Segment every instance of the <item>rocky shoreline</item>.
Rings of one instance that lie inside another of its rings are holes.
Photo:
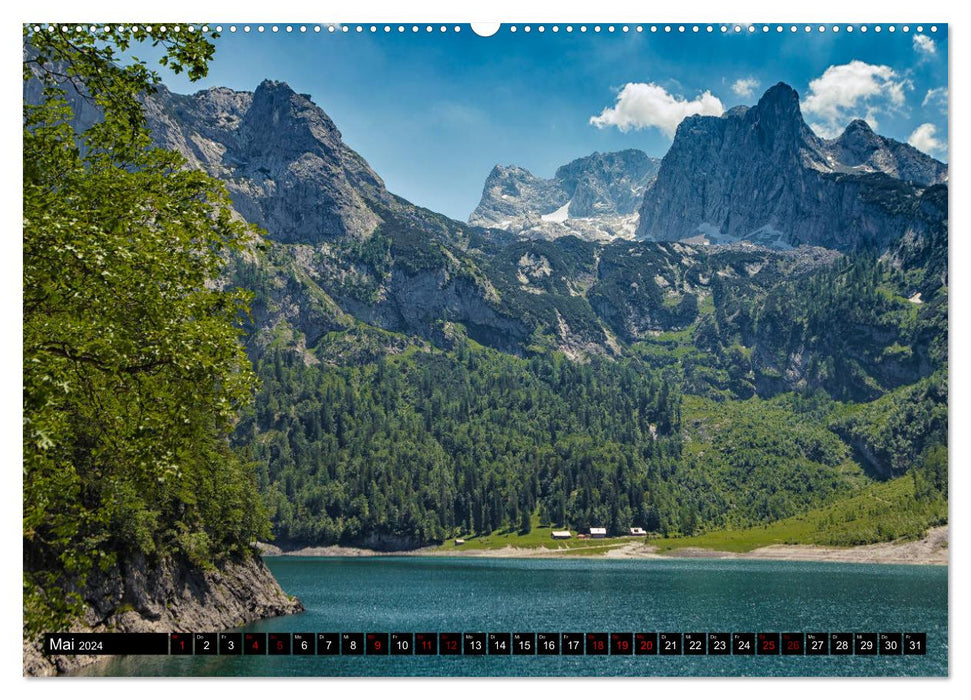
[[[434,546],[395,552],[341,546],[311,547],[289,550],[263,543],[257,544],[264,556],[335,557],[394,557],[427,556],[483,558],[595,558],[618,559],[667,559],[686,558],[709,559],[741,559],[927,565],[948,565],[948,525],[930,529],[924,538],[914,541],[900,541],[848,547],[828,547],[813,545],[774,545],[757,548],[747,552],[732,552],[692,547],[661,552],[659,547],[642,541],[619,542],[612,545],[608,550],[595,553],[584,553],[582,548],[552,547],[522,547],[508,546],[497,549],[444,549]],[[604,545],[598,545],[597,550],[603,549]]]
[[[171,560],[154,565],[142,560],[133,560],[90,581],[84,595],[88,607],[84,620],[69,630],[79,632],[139,632],[212,631],[237,627],[258,619],[303,612],[303,604],[283,591],[260,557],[253,555],[239,561],[229,561],[208,570]],[[23,676],[49,676],[73,673],[84,667],[107,661],[113,657],[93,656],[45,656],[42,652],[41,640],[23,640]]]

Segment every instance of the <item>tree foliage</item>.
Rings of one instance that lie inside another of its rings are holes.
[[[23,151],[23,380],[25,624],[29,629],[64,621],[80,611],[78,595],[91,571],[110,568],[119,558],[135,552],[156,556],[179,555],[201,567],[266,533],[266,523],[250,468],[233,453],[227,440],[239,410],[251,397],[255,381],[239,340],[238,319],[246,310],[247,294],[214,286],[228,251],[243,247],[251,232],[230,218],[227,193],[216,180],[186,169],[180,156],[150,146],[138,97],[152,89],[158,79],[142,62],[115,63],[134,43],[148,41],[165,47],[164,63],[195,78],[203,75],[213,46],[202,34],[185,32],[160,38],[145,34],[73,32],[24,32],[24,81],[44,86],[41,100],[24,106]],[[69,90],[79,91],[101,117],[84,126],[65,100]]]

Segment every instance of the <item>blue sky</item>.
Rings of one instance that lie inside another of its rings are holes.
[[[251,91],[265,78],[287,81],[296,92],[306,93],[333,118],[348,144],[365,157],[394,193],[463,221],[478,203],[484,181],[494,164],[517,164],[548,178],[559,165],[593,152],[638,148],[659,158],[668,150],[675,125],[686,113],[716,114],[738,104],[753,104],[769,86],[784,80],[800,93],[805,119],[824,135],[835,135],[851,118],[866,118],[881,134],[912,143],[946,161],[947,135],[947,28],[901,31],[856,31],[797,32],[758,31],[698,32],[634,31],[580,29],[538,32],[511,31],[507,24],[493,37],[478,37],[464,24],[461,32],[413,32],[383,31],[316,33],[229,32],[226,24],[207,78],[194,84],[162,71],[164,81],[176,92],[190,92],[216,85]]]

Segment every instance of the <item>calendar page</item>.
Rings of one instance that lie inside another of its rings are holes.
[[[23,24],[23,674],[29,676],[948,676],[948,25],[944,23],[214,23]]]

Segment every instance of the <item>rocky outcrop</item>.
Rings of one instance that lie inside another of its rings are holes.
[[[470,337],[485,345],[517,354],[522,352],[522,344],[529,336],[530,328],[519,319],[502,313],[495,303],[489,301],[488,296],[473,280],[452,274],[447,268],[409,274],[396,269],[386,281],[379,299],[376,303],[366,303],[349,297],[337,299],[347,311],[366,323],[386,329],[440,340],[439,328],[443,319],[462,323]]]
[[[145,101],[147,119],[157,144],[184,154],[191,164],[226,182],[236,210],[248,221],[272,232],[276,241],[314,243],[347,235],[365,239],[382,221],[369,205],[372,200],[388,206],[394,202],[383,183],[363,159],[344,144],[339,130],[327,114],[312,102],[309,96],[295,93],[286,83],[264,80],[252,94],[217,87],[188,96],[176,95],[163,88]]]
[[[840,137],[831,141],[818,138],[802,118],[797,92],[782,82],[768,90],[754,108],[736,107],[721,117],[690,116],[682,122],[639,211],[638,238],[652,240],[704,239],[716,243],[744,240],[780,248],[811,244],[848,251],[872,244],[882,248],[920,222],[915,220],[915,207],[927,188],[947,181],[947,166],[907,145],[875,135],[864,122],[854,121]]]
[[[467,221],[472,225],[506,228],[515,221],[531,214],[549,215],[570,202],[569,193],[564,190],[556,180],[540,178],[524,168],[513,165],[506,166],[496,165],[487,177],[480,202]]]
[[[303,612],[302,604],[284,592],[259,557],[253,553],[241,561],[227,561],[207,570],[181,561],[150,562],[143,557],[132,559],[105,572],[90,574],[87,586],[80,593],[86,605],[85,617],[69,631],[82,632],[192,632],[215,631],[237,627],[258,619]],[[73,672],[83,667],[110,658],[98,656],[44,656],[40,642],[24,640],[23,672],[25,676],[42,676]]]
[[[717,246],[707,246],[678,243],[647,244],[619,242],[601,249],[597,269],[597,280],[586,295],[598,316],[617,337],[631,344],[661,332],[683,330],[699,319],[699,302],[711,299],[713,278],[760,286],[785,277],[800,275],[833,264],[841,255],[834,251],[806,246],[791,250],[777,251],[741,243]]]
[[[646,189],[656,176],[660,161],[634,149],[593,155],[577,159],[559,168],[552,179],[543,179],[518,166],[495,166],[486,181],[480,203],[468,218],[471,225],[499,228],[529,237],[552,238],[571,234],[587,240],[606,240],[631,237],[636,226],[636,212]]]
[[[829,167],[832,171],[866,173],[882,173],[897,179],[923,186],[942,184],[948,182],[948,169],[947,165],[928,156],[908,144],[877,135],[865,120],[857,119],[850,123],[839,138],[821,143],[822,150],[829,157]]]
[[[577,159],[561,167],[556,171],[554,179],[570,196],[569,216],[574,218],[632,214],[636,212],[647,186],[655,179],[661,159],[650,157],[635,148],[619,152],[599,153]]]

